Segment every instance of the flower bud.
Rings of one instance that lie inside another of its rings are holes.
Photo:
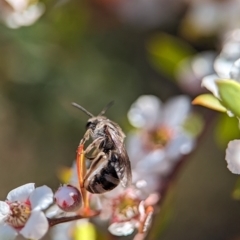
[[[55,193],[54,196],[55,201],[59,208],[66,212],[73,212],[77,210],[81,207],[82,203],[82,197],[80,192],[76,187],[69,185],[63,185],[62,187],[61,185]]]

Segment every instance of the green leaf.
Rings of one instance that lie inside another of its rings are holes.
[[[147,49],[149,60],[153,67],[160,71],[160,72],[165,74],[171,77],[175,77],[175,71],[177,66],[180,61],[187,57],[192,55],[197,52],[190,46],[190,45],[176,37],[164,33],[160,33],[153,35],[147,42]]]
[[[192,102],[193,105],[200,105],[214,110],[222,112],[226,112],[227,110],[222,104],[220,100],[215,97],[214,95],[210,94],[204,94],[197,96]]]
[[[225,149],[229,141],[233,140],[234,139],[239,139],[240,137],[240,132],[238,126],[238,120],[239,119],[230,117],[226,114],[221,114],[217,120],[216,124],[216,128],[214,130],[215,139],[217,143],[221,148]]]
[[[235,115],[239,117],[240,117],[240,84],[237,82],[233,80],[218,80],[217,83],[219,91],[220,96],[222,101],[224,105],[228,109]]]

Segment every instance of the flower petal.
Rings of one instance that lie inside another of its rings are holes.
[[[164,161],[165,157],[165,151],[161,149],[156,149],[158,150],[154,150],[145,155],[137,164],[136,169],[142,169],[144,171],[151,171],[155,169],[156,165],[160,165],[161,162]]]
[[[201,87],[201,82],[202,78],[215,72],[213,68],[213,64],[216,57],[216,53],[213,51],[203,51],[193,56],[189,56],[180,61],[176,70],[176,77],[181,88],[185,89],[184,93],[185,92],[195,95],[203,92],[203,89]]]
[[[75,222],[66,222],[61,224],[60,224],[53,227],[50,232],[51,236],[51,239],[54,240],[68,240],[70,239],[69,235],[69,231],[72,231],[74,229],[75,225],[74,226]]]
[[[133,233],[135,228],[135,224],[133,222],[129,221],[127,222],[116,222],[111,224],[108,228],[109,232],[114,235],[117,236],[127,236]]]
[[[220,57],[227,59],[231,59],[232,61],[233,62],[240,58],[240,43],[239,45],[240,39],[235,38],[239,32],[238,33],[235,31],[231,37],[225,42],[223,47],[221,51]],[[232,36],[235,35],[234,37]],[[237,30],[239,31],[239,29]]]
[[[240,140],[232,140],[234,141],[230,141],[226,150],[226,157],[225,157],[228,164],[227,166],[230,171],[235,174],[240,174]]]
[[[161,174],[151,172],[149,175],[149,172],[142,172],[133,170],[132,173],[133,179],[133,183],[136,187],[138,189],[141,191],[141,199],[144,199],[148,197],[149,195],[150,194],[156,191],[158,191],[159,187],[162,185]]]
[[[22,1],[10,0],[6,0],[7,3],[12,7],[14,11],[19,12],[21,12],[25,10],[28,6],[28,1]]]
[[[33,191],[35,188],[35,184],[33,183],[29,183],[27,184],[26,184],[14,189],[8,193],[7,198],[7,200],[12,201],[10,202],[17,201],[23,202],[26,201],[29,197],[29,196]]]
[[[223,56],[225,55],[219,55],[221,56],[217,57],[214,63],[214,66],[215,70],[217,73],[219,77],[217,78],[230,78],[230,69],[231,69],[233,64],[236,59],[232,59],[228,57]]]
[[[17,233],[15,229],[10,226],[6,224],[1,224],[0,227],[0,239],[3,240],[14,240],[18,234]]]
[[[166,158],[170,160],[175,161],[179,160],[182,155],[185,155],[191,152],[193,149],[195,145],[195,139],[190,136],[183,133],[179,133],[171,142],[170,141],[166,148]]]
[[[20,11],[14,11],[9,14],[5,16],[4,20],[7,26],[11,28],[18,28],[22,26],[28,26],[34,23],[43,13],[45,9],[45,5],[43,3],[39,3],[31,4],[28,6],[27,7],[28,3],[27,4],[25,7],[25,8]],[[16,1],[14,2],[19,2],[17,1]]]
[[[194,74],[198,77],[201,78],[205,76],[209,75],[215,72],[213,68],[213,64],[216,57],[216,53],[213,51],[204,51],[195,55],[192,59],[193,59],[191,63]]]
[[[171,167],[171,162],[168,161],[165,157],[165,151],[160,149],[158,149],[153,151],[152,151],[144,157],[138,162],[136,166],[136,170],[140,172],[156,173],[163,174],[163,175],[168,173]]]
[[[163,113],[163,117],[161,121],[163,124],[172,127],[177,127],[183,124],[183,122],[186,118],[188,113],[189,113],[191,106],[191,102],[189,98],[189,97],[183,95],[181,96],[174,97],[167,101],[164,105]]]
[[[128,118],[131,124],[135,127],[141,128],[142,127],[146,127],[150,128],[154,126],[156,124],[157,120],[159,117],[159,113],[161,105],[161,103],[159,99],[155,96],[151,95],[143,95],[138,98],[132,105],[128,113]]]
[[[32,208],[32,209],[37,210],[42,210],[47,208],[53,201],[53,194],[52,190],[48,187],[44,185],[44,186],[39,187],[35,189],[30,196],[30,200]]]
[[[240,59],[237,59],[239,60],[235,61],[231,68],[230,73],[230,78],[239,82],[240,82]]]
[[[214,75],[209,75],[205,77],[202,79],[202,83],[201,86],[206,88],[207,89],[211,92],[212,92],[215,97],[220,98],[219,96],[217,84],[216,86],[216,80],[220,78],[217,75],[213,74]]]
[[[40,239],[45,235],[48,230],[49,227],[47,219],[42,211],[32,211],[31,215],[24,227],[20,232],[25,238],[30,239],[36,240]]]
[[[6,202],[2,201],[0,201],[0,223],[1,221],[2,220],[8,215],[10,211],[10,207],[9,206]]]
[[[130,159],[131,159],[131,163],[132,167],[136,167],[135,166],[139,161],[145,154],[144,150],[142,144],[143,146],[143,137],[141,133],[140,132],[134,133],[136,132],[130,132],[127,136],[126,145],[128,154]]]
[[[55,204],[48,209],[47,210],[45,213],[45,216],[48,218],[55,218],[60,216],[64,214],[66,214]]]

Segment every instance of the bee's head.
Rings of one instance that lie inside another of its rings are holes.
[[[86,127],[88,129],[90,129],[94,131],[96,127],[99,122],[96,117],[92,117],[94,118],[90,118],[87,122]]]
[[[86,125],[87,130],[88,129],[92,129],[94,131],[97,125],[103,121],[104,120],[106,120],[106,117],[104,116],[96,116],[98,117],[93,117],[89,119]]]

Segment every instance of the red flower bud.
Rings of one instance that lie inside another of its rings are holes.
[[[64,186],[60,186],[56,192],[55,191],[54,198],[56,203],[61,210],[68,212],[72,212],[76,211],[81,207],[82,203],[82,197],[80,192],[76,187],[69,185],[62,185]]]

